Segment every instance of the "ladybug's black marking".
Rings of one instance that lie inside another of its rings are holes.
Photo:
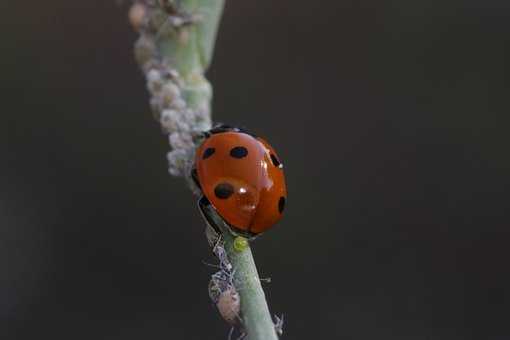
[[[231,184],[224,182],[217,185],[214,190],[215,195],[220,199],[228,199],[234,192],[234,188]]]
[[[281,168],[283,166],[279,160],[274,154],[270,154],[270,157],[274,166],[277,167]]]
[[[215,152],[215,148],[207,148],[204,152],[202,158],[203,159],[205,160],[206,159],[213,155]]]
[[[278,204],[278,209],[280,213],[282,213],[285,207],[286,200],[284,196],[280,197]]]
[[[245,147],[239,146],[232,148],[230,152],[230,155],[235,158],[239,158],[238,159],[246,157],[248,155],[248,151]]]

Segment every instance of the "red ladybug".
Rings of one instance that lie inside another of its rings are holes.
[[[283,165],[272,147],[264,140],[237,128],[222,125],[204,133],[205,138],[196,151],[195,162],[192,175],[202,192],[201,205],[211,204],[233,231],[248,236],[254,236],[268,230],[281,218],[285,205],[287,197]]]

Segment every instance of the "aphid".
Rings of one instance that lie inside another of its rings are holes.
[[[285,207],[287,196],[283,165],[275,151],[266,141],[240,129],[222,125],[204,133],[204,139],[196,151],[195,162],[192,172],[192,176],[202,192],[202,197],[199,202],[203,215],[214,228],[205,207],[211,205],[219,215],[230,227],[234,233],[251,238],[271,228],[281,217]]]
[[[219,266],[220,270],[213,274],[209,283],[209,295],[212,301],[216,306],[223,319],[233,326],[240,325],[240,296],[234,285],[234,274],[235,272],[227,258],[222,244],[218,244],[213,250],[220,260]]]
[[[238,324],[240,317],[239,318],[240,310],[240,299],[239,295],[236,290],[232,287],[219,295],[216,305],[220,314],[223,318],[227,322],[232,325]]]

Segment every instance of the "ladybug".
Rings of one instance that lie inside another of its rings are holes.
[[[283,165],[273,148],[264,140],[241,129],[224,125],[220,125],[204,133],[203,140],[196,150],[194,165],[191,174],[202,194],[199,204],[203,214],[209,222],[204,207],[211,205],[218,214],[230,227],[233,233],[249,237],[253,237],[262,233],[269,229],[280,220],[285,207],[287,196]],[[220,230],[214,223],[210,223],[213,228]]]

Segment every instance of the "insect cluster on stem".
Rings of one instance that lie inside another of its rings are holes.
[[[136,0],[131,7],[128,16],[133,28],[140,34],[134,49],[135,57],[146,77],[148,90],[150,95],[150,103],[154,117],[160,122],[163,134],[168,135],[168,141],[172,149],[167,156],[170,174],[177,176],[186,176],[188,163],[192,157],[195,145],[193,139],[196,135],[211,128],[210,103],[212,95],[212,90],[210,85],[203,75],[202,65],[189,66],[189,60],[193,60],[188,54],[193,53],[193,42],[189,35],[190,25],[200,20],[197,15],[183,11],[179,5],[180,1],[164,0]]]
[[[219,270],[211,275],[209,286],[209,295],[212,301],[216,306],[222,318],[232,326],[229,338],[231,337],[235,328],[238,327],[241,329],[241,334],[240,338],[243,338],[245,333],[242,329],[242,320],[240,316],[240,296],[235,287],[234,282],[234,276],[235,272],[229,260],[225,251],[223,242],[219,241],[213,248],[213,252],[219,260]]]

